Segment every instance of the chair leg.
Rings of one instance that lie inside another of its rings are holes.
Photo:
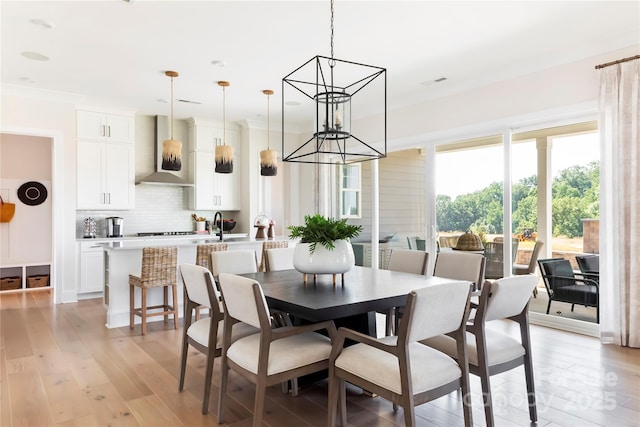
[[[221,358],[221,367],[219,391],[218,408],[217,413],[218,411],[218,424],[222,424],[224,421],[224,410],[227,391],[228,377],[229,372],[228,363],[224,354]]]
[[[202,414],[207,414],[210,397],[211,386],[212,380],[213,367],[215,358],[215,350],[212,352],[210,348],[207,354],[207,364],[205,374],[205,384],[203,401],[202,408]]]
[[[340,380],[339,385],[339,396],[340,400],[339,401],[340,408],[339,409],[340,411],[341,425],[345,427],[347,426],[347,421],[346,398],[346,383],[344,380]]]
[[[481,385],[484,406],[485,418],[487,427],[491,427],[495,426],[493,414],[492,400],[490,386],[490,381],[488,369],[486,366],[483,370],[481,367],[480,375]]]
[[[129,294],[130,298],[130,329],[133,329],[134,325],[134,311],[135,293],[134,291],[135,287],[134,285],[130,285],[130,290]]]
[[[266,392],[266,388],[265,379],[259,378],[256,385],[256,393],[254,405],[253,424],[254,427],[262,427],[262,422],[264,411],[265,398]]]
[[[549,299],[547,307],[546,314],[549,314],[551,302],[552,301],[550,297],[549,298]]]
[[[186,371],[186,364],[188,352],[188,342],[186,332],[184,330],[183,337],[180,367],[179,387],[179,391],[183,391],[184,382]]]
[[[571,312],[575,311],[574,310],[574,308],[575,304],[572,304],[571,307]]]
[[[178,306],[178,302],[177,287],[175,284],[173,287],[172,285],[173,301],[173,305],[172,310],[173,308],[174,327],[177,331],[179,329],[179,325]]]
[[[142,335],[145,335],[147,330],[147,289],[143,286],[141,289],[141,305],[142,331]]]
[[[163,289],[163,311],[168,311],[168,306],[169,308],[168,301],[168,286],[164,286]],[[166,314],[162,317],[164,317],[164,322],[166,323],[168,320],[168,314]]]
[[[328,394],[328,418],[327,427],[335,427],[336,424],[337,408],[339,400],[341,397],[339,390],[339,379],[334,377],[330,369],[329,377]]]
[[[533,423],[537,422],[537,411],[534,380],[533,373],[533,369],[531,361],[530,354],[526,354],[525,357],[524,366],[528,400],[530,419]]]

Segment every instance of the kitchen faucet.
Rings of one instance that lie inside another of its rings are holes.
[[[222,213],[223,212],[217,211],[214,216],[214,220],[213,221],[214,225],[216,225],[218,216],[219,216],[219,224],[218,229],[219,227],[219,234],[221,242],[223,239],[223,229],[224,225]]]

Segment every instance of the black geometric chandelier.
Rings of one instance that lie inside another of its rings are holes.
[[[386,157],[386,69],[379,67],[334,58],[334,1],[331,0],[331,57],[315,56],[282,79],[282,157],[284,162],[313,163],[318,164],[353,163]],[[284,128],[290,114],[293,122],[294,113],[287,113],[287,108],[294,105],[297,111],[306,116],[303,126],[314,129],[301,143],[291,132],[287,133]],[[352,121],[354,111],[360,112],[360,117],[367,113],[374,118],[367,120],[367,124],[357,129]],[[313,118],[313,123],[308,123],[308,118]],[[364,134],[367,138],[370,142],[364,142]],[[293,149],[287,149],[287,146],[297,146]]]

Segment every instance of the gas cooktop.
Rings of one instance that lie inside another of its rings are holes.
[[[138,238],[139,237],[154,236],[172,236],[193,235],[198,233],[194,231],[165,231],[163,232],[141,232],[137,233]]]

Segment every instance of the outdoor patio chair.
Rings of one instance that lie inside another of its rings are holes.
[[[590,278],[599,282],[599,255],[595,254],[591,254],[587,255],[578,255],[575,257],[579,268],[581,272],[585,277]]]
[[[494,242],[486,242],[484,246],[486,260],[485,273],[485,279],[496,279],[504,277],[504,246],[502,242]],[[519,243],[517,239],[512,242],[512,263],[515,262]]]
[[[539,256],[541,250],[545,243],[541,241],[536,241],[534,247],[532,251],[530,260],[528,264],[513,264],[513,271],[515,275],[520,275],[533,274],[536,272],[537,264],[537,260]],[[536,287],[533,291],[533,296],[537,297],[538,292]]]
[[[578,275],[573,270],[570,261],[562,258],[553,258],[538,260],[540,270],[549,298],[546,314],[549,314],[551,302],[553,301],[571,303],[571,311],[573,311],[575,304],[596,308],[596,320],[599,324],[599,291],[598,282],[592,279]]]

